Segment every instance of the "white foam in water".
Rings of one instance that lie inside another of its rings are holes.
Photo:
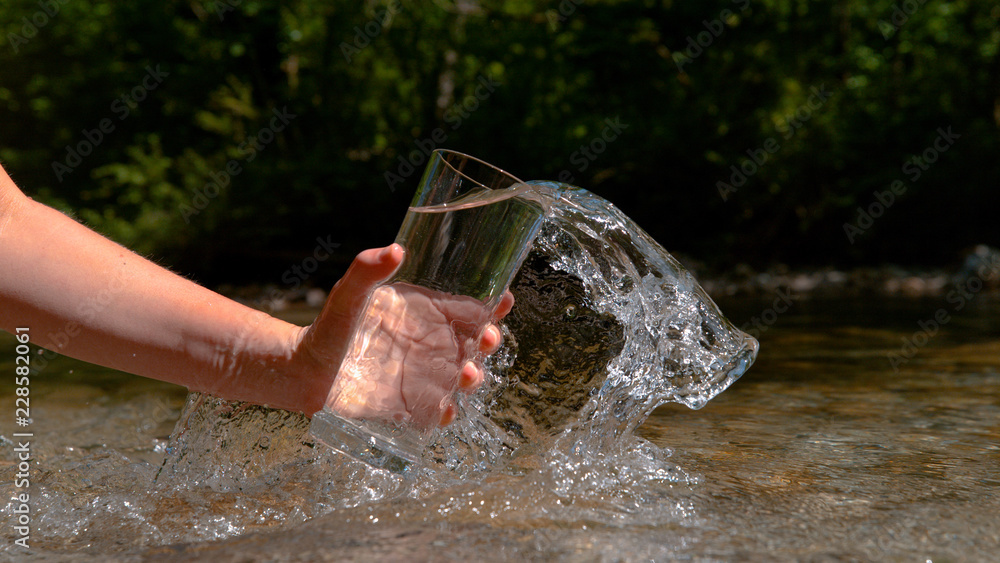
[[[575,467],[594,475],[613,468],[616,456],[643,458],[626,454],[637,447],[632,433],[656,406],[671,400],[698,409],[737,379],[753,363],[758,347],[756,340],[733,327],[692,277],[673,257],[609,202],[584,190],[563,184],[535,182],[532,188],[550,198],[548,216],[512,289],[518,301],[506,323],[503,347],[486,361],[487,381],[475,395],[460,399],[460,418],[440,434],[428,454],[426,473],[415,483],[406,484],[394,477],[383,479],[389,496],[411,487],[424,493],[457,479],[467,479],[498,472],[519,473],[549,466],[561,474]],[[182,429],[186,419],[197,420],[197,428],[175,433],[175,443],[162,475],[175,475],[185,482],[203,475],[226,476],[208,481],[221,489],[243,488],[259,480],[259,474],[276,471],[273,463],[266,464],[258,451],[256,460],[233,448],[233,433],[256,433],[242,422],[262,417],[259,408],[245,405],[234,409],[226,401],[210,400],[211,408],[225,414],[195,413],[197,402],[191,401],[177,428]],[[353,460],[322,448],[311,450],[312,440],[303,434],[304,419],[259,429],[264,435],[293,428],[288,439],[298,450],[285,453],[284,462],[294,466],[295,456],[323,456],[329,467],[339,464],[356,468]],[[337,483],[314,500],[328,506],[356,504],[356,489]],[[683,475],[656,455],[647,468],[651,475]],[[381,494],[363,487],[364,500],[378,500]],[[228,435],[229,447],[213,448]],[[365,468],[368,476],[383,473]]]
[[[697,409],[736,380],[754,360],[758,342],[732,326],[684,268],[611,203],[584,190],[561,184],[538,182],[533,189],[552,198],[547,218],[513,286],[518,304],[504,322],[505,344],[486,361],[487,381],[476,394],[460,399],[460,419],[438,435],[425,470],[410,480],[370,467],[312,442],[305,416],[191,394],[166,448],[166,458],[160,470],[117,454],[85,457],[86,465],[48,474],[47,494],[37,502],[37,521],[58,532],[42,549],[84,544],[96,549],[121,550],[143,545],[213,540],[255,531],[293,527],[321,515],[342,510],[354,515],[365,505],[373,522],[390,515],[428,523],[483,518],[499,525],[521,526],[524,520],[615,523],[627,516],[631,523],[679,522],[690,512],[683,495],[663,497],[675,484],[683,488],[693,479],[667,459],[670,453],[632,435],[656,406],[672,400]],[[69,474],[91,476],[128,475],[122,479],[83,485],[67,479]],[[111,472],[96,471],[103,462]]]
[[[488,364],[489,377],[482,390],[464,404],[462,418],[440,438],[435,456],[440,463],[464,471],[490,470],[526,448],[533,452],[543,443],[556,452],[572,452],[584,458],[617,453],[629,445],[631,434],[658,405],[673,401],[697,409],[737,380],[754,361],[759,346],[755,339],[732,326],[692,276],[672,256],[610,202],[583,189],[551,182],[531,182],[535,189],[552,197],[547,217],[519,277],[511,287],[518,301],[508,325],[518,325]],[[542,356],[535,374],[518,369],[518,354]],[[525,321],[519,310],[533,309],[539,314]],[[592,350],[603,346],[617,353],[595,354]],[[551,366],[564,356],[565,369]]]

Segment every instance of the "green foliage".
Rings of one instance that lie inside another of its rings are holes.
[[[391,240],[417,180],[426,148],[440,146],[474,154],[530,179],[568,179],[616,202],[670,249],[688,252],[711,262],[942,262],[970,243],[1000,244],[986,202],[1000,176],[1000,9],[979,1],[737,0],[703,2],[594,0],[287,1],[263,0],[88,2],[9,0],[0,10],[0,160],[24,189],[135,249],[213,279],[271,278],[322,235],[343,242],[344,260],[357,250]],[[852,243],[843,231],[897,179],[908,189]],[[915,180],[906,170],[907,161],[932,146],[942,127],[962,136]],[[58,170],[103,124],[113,126],[69,172]],[[600,142],[610,120],[626,126],[612,141]],[[739,187],[732,183],[733,169],[756,168]],[[768,160],[753,167],[752,155],[763,149]],[[387,183],[386,172],[406,177],[399,185]],[[167,73],[152,89],[151,69]]]

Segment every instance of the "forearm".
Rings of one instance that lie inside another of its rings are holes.
[[[170,272],[112,242],[57,211],[17,195],[9,189],[0,189],[0,328],[11,331],[18,326],[31,327],[34,342],[65,355],[229,398],[303,411],[303,390],[289,368],[303,329],[237,303]],[[10,182],[1,170],[0,182]]]

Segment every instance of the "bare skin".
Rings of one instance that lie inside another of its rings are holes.
[[[490,312],[476,298],[447,294],[404,283],[381,286],[373,293],[367,313],[357,325],[355,343],[344,362],[327,403],[333,411],[350,418],[386,418],[389,413],[395,421],[411,423],[419,427],[428,427],[437,423],[439,414],[448,404],[455,385],[454,374],[460,371],[467,358],[475,356],[479,337],[490,318]],[[473,386],[480,375],[473,369],[463,377]]]
[[[231,300],[164,269],[92,231],[63,214],[27,198],[0,167],[0,328],[13,333],[16,327],[29,327],[32,342],[62,354],[127,372],[177,384],[225,398],[310,414],[322,409],[349,346],[350,336],[369,294],[379,282],[389,277],[403,261],[405,250],[398,245],[361,251],[340,281],[334,286],[320,315],[309,328],[296,326]],[[408,411],[439,415],[438,424],[448,424],[455,418],[454,406],[437,392],[411,394],[406,403]],[[477,363],[468,362],[450,376],[452,382],[437,380],[425,382],[432,389],[448,386],[470,392],[482,384],[483,374]],[[488,355],[500,345],[501,336],[497,326],[490,324],[478,339],[478,351]],[[509,312],[514,299],[508,294],[494,315],[494,321]],[[375,405],[392,403],[400,397],[370,396],[362,401]],[[380,388],[380,393],[402,394],[404,390]],[[384,416],[397,417],[397,409]]]

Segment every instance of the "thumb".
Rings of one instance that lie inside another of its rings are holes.
[[[333,287],[322,311],[311,327],[309,336],[313,353],[339,365],[349,343],[347,341],[353,331],[355,321],[360,315],[370,294],[379,283],[392,275],[403,261],[405,252],[402,246],[395,243],[387,247],[366,250],[357,255],[345,274]]]
[[[345,274],[332,289],[325,308],[344,311],[349,310],[359,313],[372,289],[380,282],[386,279],[394,273],[402,262],[405,252],[399,244],[394,243],[388,247],[365,250],[356,257]]]

